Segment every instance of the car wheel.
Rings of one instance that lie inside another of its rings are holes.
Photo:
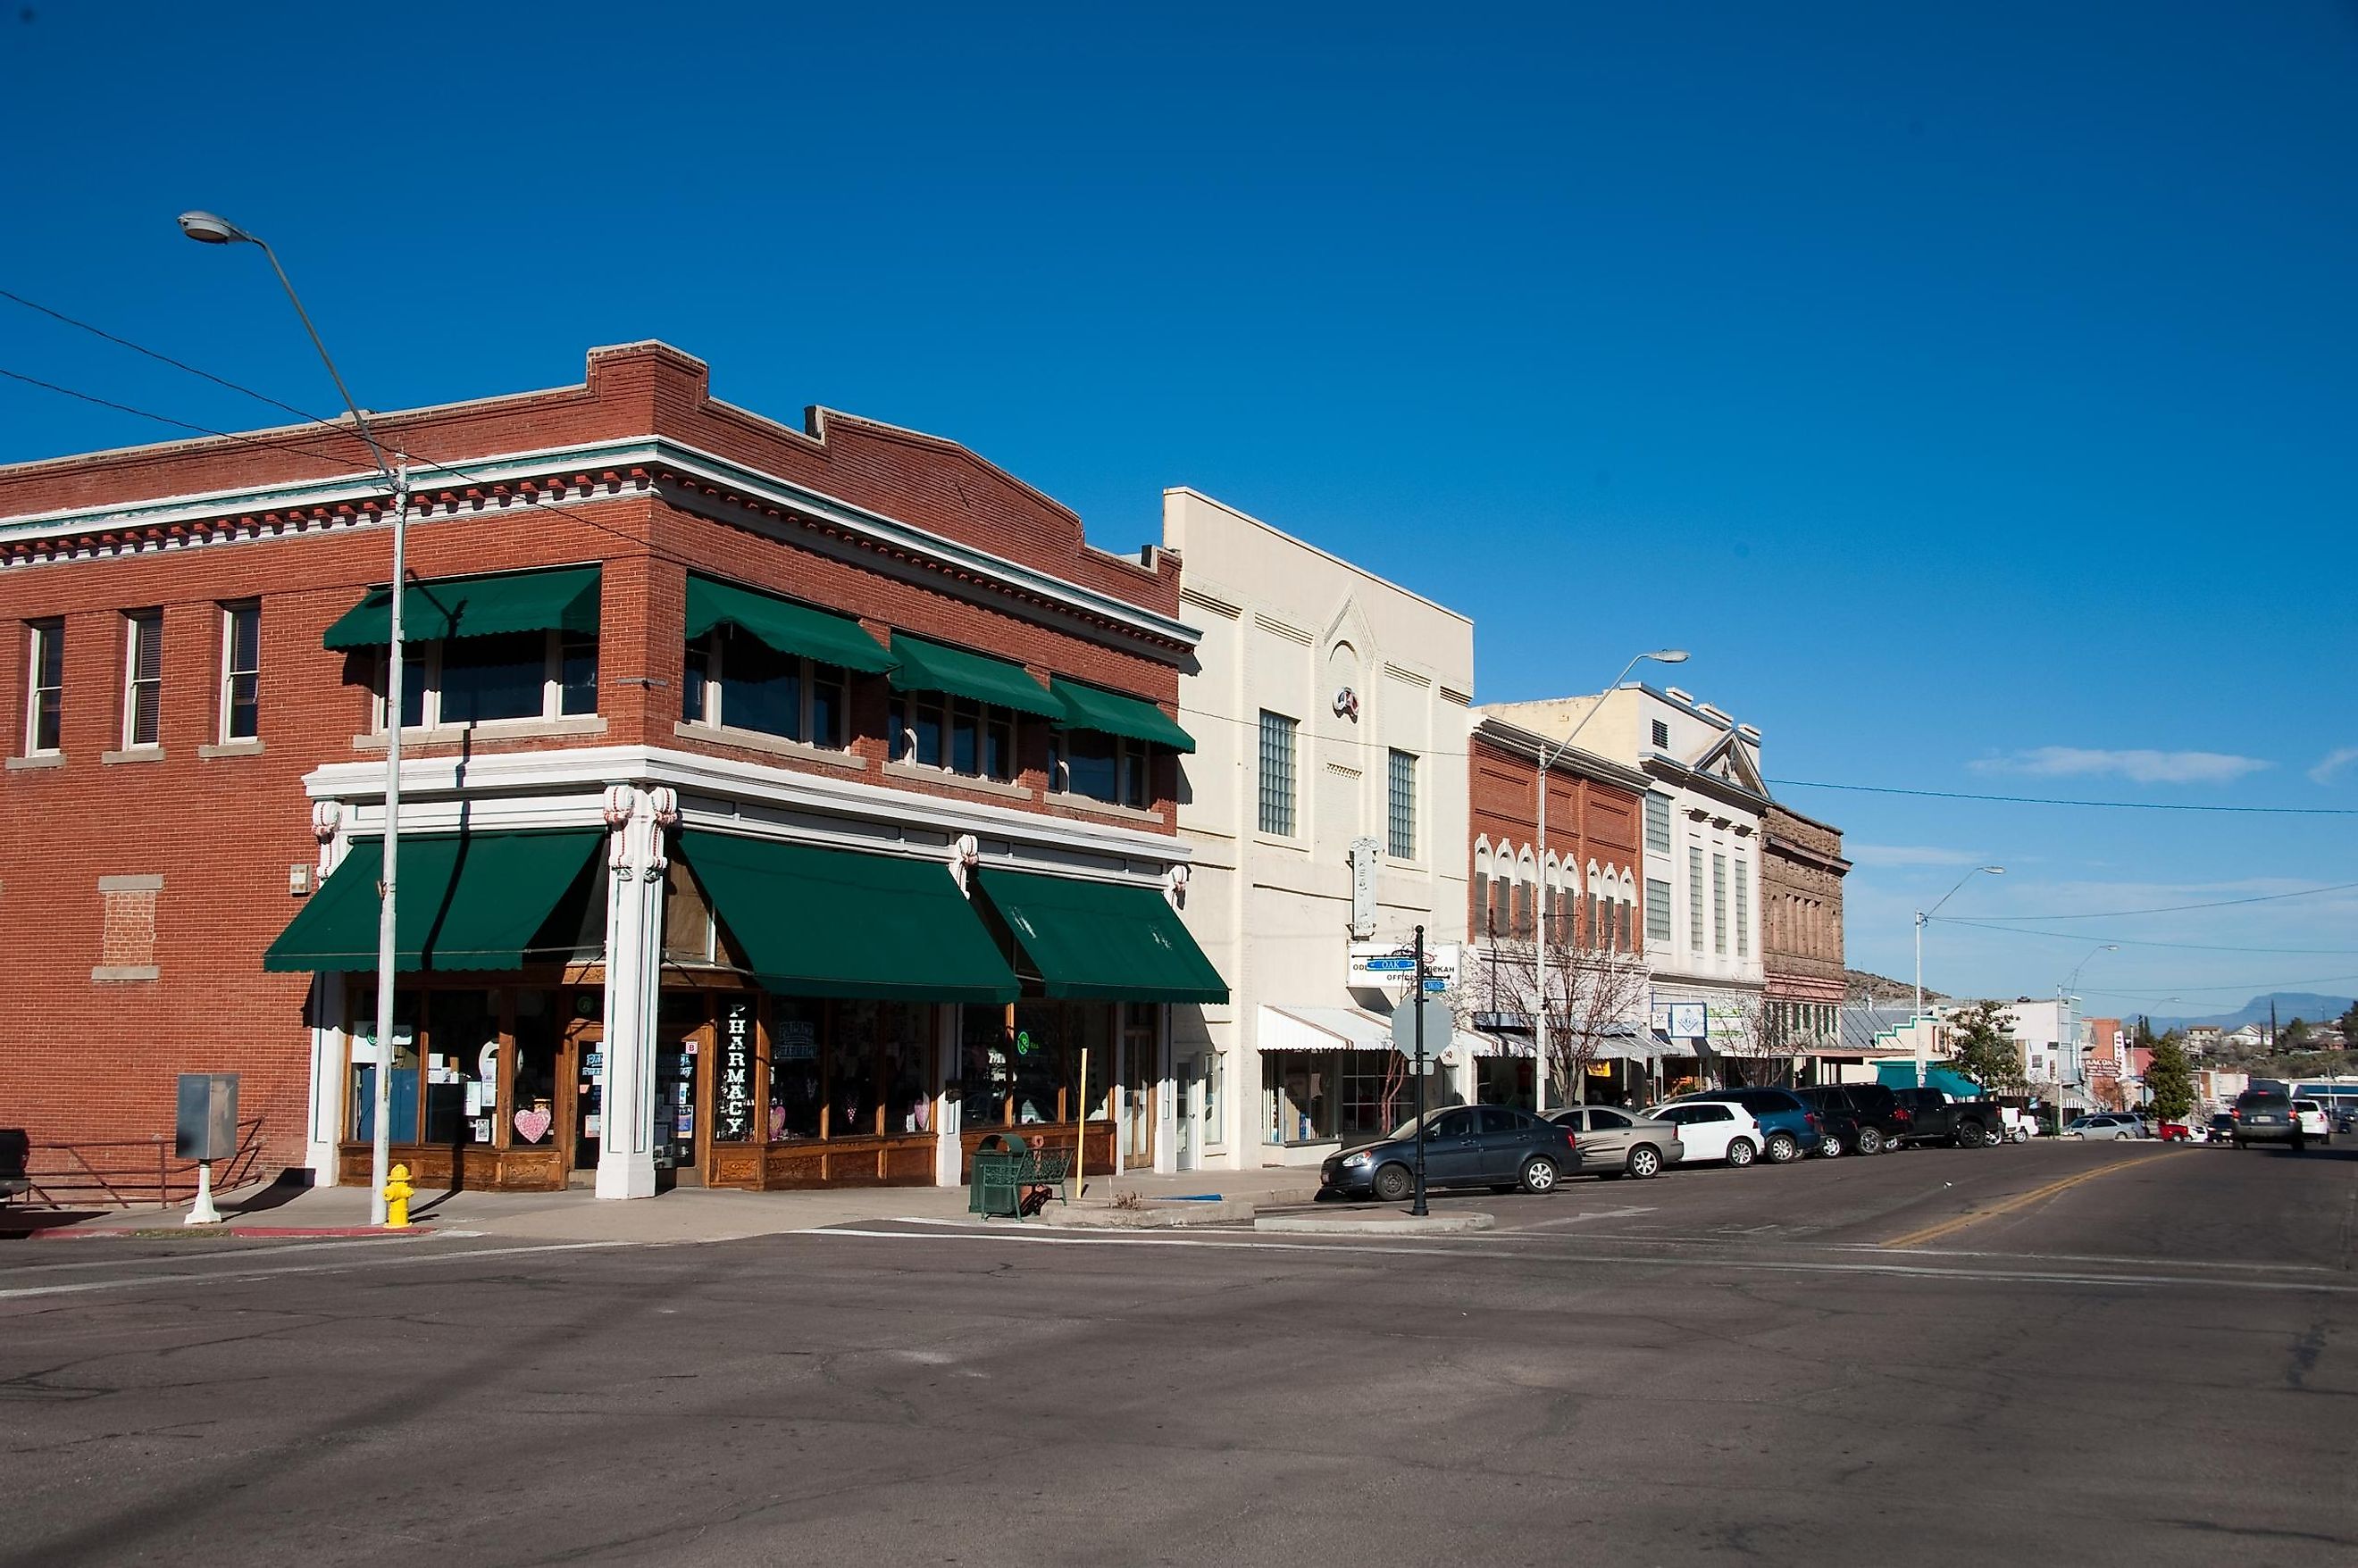
[[[1984,1132],[1984,1142],[1985,1147],[1998,1147],[2006,1141],[2002,1129],[1988,1126]]]
[[[1557,1184],[1558,1172],[1553,1162],[1542,1156],[1534,1156],[1525,1162],[1520,1173],[1520,1185],[1523,1191],[1535,1195],[1549,1193]]]
[[[1731,1141],[1726,1147],[1725,1157],[1726,1163],[1731,1167],[1740,1168],[1752,1164],[1756,1157],[1756,1150],[1750,1141],[1741,1138],[1737,1138]]]
[[[1960,1149],[1979,1148],[1983,1143],[1982,1130],[1978,1124],[1968,1124],[1960,1127],[1951,1140],[1952,1146]]]
[[[1822,1136],[1819,1147],[1814,1152],[1823,1158],[1837,1158],[1845,1152],[1839,1137],[1832,1133],[1827,1133]]]
[[[1885,1152],[1887,1147],[1879,1130],[1870,1126],[1862,1126],[1857,1136],[1857,1152],[1864,1156],[1872,1156]]]
[[[1801,1150],[1797,1140],[1788,1133],[1779,1132],[1768,1137],[1765,1150],[1766,1158],[1771,1164],[1780,1164],[1793,1161],[1800,1155]]]
[[[1627,1162],[1627,1174],[1638,1179],[1650,1179],[1660,1173],[1662,1162],[1660,1152],[1652,1144],[1641,1143],[1630,1150]]]
[[[1401,1201],[1410,1195],[1413,1185],[1413,1177],[1406,1166],[1395,1162],[1382,1167],[1376,1173],[1371,1184],[1374,1195],[1382,1202],[1390,1203]]]

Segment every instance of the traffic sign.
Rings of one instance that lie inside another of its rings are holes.
[[[1404,1001],[1392,1014],[1392,1038],[1395,1048],[1412,1058],[1418,1052],[1416,1018],[1422,1015],[1422,1052],[1427,1057],[1437,1055],[1451,1044],[1455,1022],[1454,1011],[1445,1000],[1425,996],[1412,1004]]]

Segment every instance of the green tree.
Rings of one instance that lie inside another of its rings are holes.
[[[2154,1045],[2145,1081],[2156,1114],[2165,1119],[2180,1119],[2190,1113],[2195,1106],[2195,1088],[2192,1068],[2181,1041],[2173,1034],[2161,1037]]]
[[[2345,1040],[2358,1044],[2358,1000],[2353,1000],[2353,1003],[2340,1017],[2339,1023]]]
[[[2011,1037],[2015,1019],[1998,1002],[1981,1001],[1952,1016],[1949,1022],[1953,1042],[1951,1066],[1991,1093],[2019,1090],[2027,1087],[2021,1054]]]

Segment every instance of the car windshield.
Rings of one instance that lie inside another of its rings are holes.
[[[1390,1140],[1397,1141],[1410,1140],[1415,1137],[1419,1118],[1411,1117],[1390,1131],[1388,1136]],[[1437,1113],[1429,1111],[1425,1115],[1425,1119],[1429,1120]]]

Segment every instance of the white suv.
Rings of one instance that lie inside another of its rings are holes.
[[[1744,1107],[1728,1101],[1693,1100],[1660,1106],[1644,1113],[1651,1119],[1677,1126],[1681,1163],[1723,1161],[1732,1168],[1752,1164],[1765,1145],[1758,1120]]]
[[[2320,1144],[2330,1144],[2331,1138],[2331,1121],[2321,1102],[2305,1098],[2295,1099],[2292,1103],[2298,1127],[2304,1139],[2316,1139]]]

